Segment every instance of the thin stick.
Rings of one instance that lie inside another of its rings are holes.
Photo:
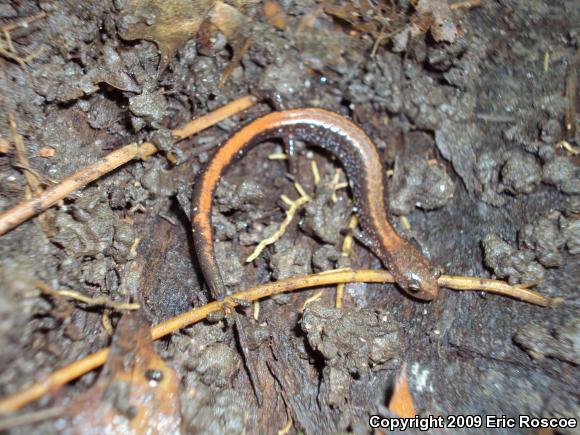
[[[9,112],[8,115],[8,123],[12,132],[16,158],[19,166],[23,171],[28,184],[29,189],[28,196],[30,196],[41,191],[40,182],[36,172],[31,169],[28,157],[27,156],[22,136],[17,132],[17,126],[14,115]]]
[[[297,199],[289,202],[283,194],[282,200],[290,206],[286,213],[285,219],[283,221],[276,232],[270,236],[260,241],[254,250],[253,253],[248,256],[245,261],[250,262],[254,261],[266,247],[274,243],[280,239],[293,219],[298,210],[306,203],[310,201],[310,197],[303,190],[299,183],[295,183],[295,188],[301,196]]]
[[[234,55],[232,59],[226,67],[219,82],[218,87],[222,88],[229,78],[234,70],[240,63],[243,56],[252,44],[252,37],[246,37],[242,45],[238,50],[234,50]]]
[[[460,276],[452,276],[442,275],[438,281],[440,286],[455,290],[482,291],[493,293],[513,298],[536,305],[546,307],[553,307],[558,305],[564,301],[560,298],[549,298],[531,290],[522,287],[512,286],[504,281],[483,278]]]
[[[346,257],[350,255],[352,247],[353,241],[353,232],[358,225],[358,216],[354,213],[350,218],[348,228],[350,231],[344,238],[341,251],[341,256]],[[344,292],[346,284],[341,283],[336,286],[335,303],[335,308],[340,309],[343,307]]]
[[[462,1],[455,3],[450,4],[449,7],[451,10],[468,9],[469,9],[481,6],[481,0],[465,0],[467,1]]]
[[[224,303],[233,307],[237,305],[236,300],[240,299],[248,301],[253,301],[274,295],[315,286],[326,286],[340,283],[359,282],[387,283],[395,281],[390,273],[380,270],[342,270],[290,278],[285,280],[269,283],[243,291],[237,293],[225,298],[223,302],[212,302],[174,317],[157,325],[151,329],[151,337],[155,340],[206,318],[210,313],[221,310]],[[42,380],[19,392],[0,400],[0,413],[6,413],[15,411],[50,392],[102,365],[106,362],[109,352],[109,348],[105,348],[69,365],[57,370]],[[551,299],[529,290],[511,286],[505,282],[482,278],[447,276],[439,277],[439,285],[458,290],[482,290],[516,298],[533,304],[552,307],[562,300]]]
[[[1,432],[23,426],[29,426],[46,420],[53,419],[62,415],[66,409],[65,407],[56,407],[54,408],[49,408],[31,412],[0,420],[0,430]]]
[[[28,17],[22,19],[18,21],[4,25],[5,26],[0,26],[0,30],[9,32],[20,27],[25,27],[33,22],[46,17],[47,16],[46,12],[41,12],[41,13]]]
[[[104,307],[119,311],[120,310],[138,310],[140,307],[140,305],[136,303],[130,303],[116,302],[109,299],[103,296],[99,297],[92,298],[84,295],[76,291],[63,289],[56,292],[61,296],[76,300],[84,303],[90,306],[104,306]]]
[[[580,154],[580,149],[578,148],[574,148],[568,141],[564,140],[562,140],[556,144],[556,147],[565,149],[566,151],[575,156],[576,155]]]
[[[15,411],[41,397],[47,393],[58,388],[75,379],[101,366],[106,362],[110,349],[105,348],[101,350],[55,371],[39,382],[1,401],[0,402],[0,413],[6,413]]]
[[[57,315],[63,318],[69,317],[73,310],[73,306],[68,303],[64,297],[60,295],[58,291],[53,288],[46,283],[40,280],[36,280],[34,283],[34,287],[41,291],[42,294],[49,296],[54,299],[59,308]]]
[[[576,136],[576,121],[577,117],[576,108],[577,88],[578,76],[577,70],[580,65],[580,50],[578,50],[576,54],[575,60],[569,63],[567,72],[565,98],[566,96],[566,110],[564,116],[565,137],[572,138]]]
[[[0,26],[0,31],[4,37],[4,41],[0,40],[0,55],[15,61],[23,67],[28,62],[39,55],[44,49],[41,47],[23,57],[18,54],[13,44],[10,32],[19,28],[24,28],[33,22],[45,17],[47,13],[43,12],[30,17],[24,18],[19,21],[2,26]]]
[[[153,155],[158,151],[157,147],[148,141],[139,145],[134,143],[121,147],[63,180],[58,184],[46,190],[40,194],[11,208],[0,215],[0,236],[32,217],[47,209],[76,190],[84,186],[130,161],[136,158],[144,159]],[[254,96],[246,96],[224,106],[211,113],[190,122],[183,127],[173,130],[176,141],[181,140],[198,132],[250,107],[257,102]]]

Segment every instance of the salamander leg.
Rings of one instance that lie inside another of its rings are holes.
[[[276,111],[285,111],[288,107],[286,97],[279,93],[270,89],[254,89],[250,92],[261,101],[265,101]],[[292,135],[282,134],[281,138],[284,144],[284,149],[288,159],[288,171],[292,176],[296,176],[297,167],[295,160],[295,140]]]
[[[406,240],[415,247],[425,258],[430,259],[431,259],[431,254],[428,247],[426,243],[422,242],[421,240],[414,236],[411,237]]]
[[[357,242],[364,246],[372,252],[375,253],[377,250],[377,246],[375,241],[363,232],[357,229],[351,229],[347,228],[340,231],[343,236],[352,235]]]
[[[259,100],[267,103],[276,111],[285,111],[288,107],[286,97],[279,93],[271,89],[252,89],[250,93]]]
[[[284,147],[288,160],[288,170],[291,175],[295,177],[297,173],[296,154],[296,145],[294,137],[291,135],[283,136],[282,139],[284,143]]]

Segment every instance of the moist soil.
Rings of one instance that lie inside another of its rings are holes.
[[[496,295],[442,289],[437,300],[426,303],[410,299],[391,284],[347,284],[343,309],[334,309],[334,289],[328,287],[313,304],[304,305],[320,288],[262,300],[258,321],[242,316],[264,401],[259,408],[232,328],[227,321],[199,323],[154,344],[156,350],[181,379],[181,426],[185,433],[275,433],[292,420],[290,433],[369,432],[369,415],[390,415],[386,408],[396,376],[404,365],[418,414],[579,417],[580,312],[578,306],[580,181],[577,155],[556,145],[564,140],[573,147],[579,143],[577,121],[578,94],[567,92],[577,78],[580,16],[577,1],[497,0],[452,13],[457,32],[450,41],[437,41],[433,31],[421,32],[401,48],[399,40],[378,41],[352,24],[321,9],[321,2],[344,7],[348,2],[282,1],[284,30],[265,19],[259,2],[241,2],[240,12],[250,19],[234,36],[202,29],[170,51],[147,39],[127,40],[124,29],[133,22],[123,1],[50,2],[21,0],[0,6],[2,25],[42,13],[40,19],[11,31],[15,51],[35,55],[24,64],[0,55],[0,140],[11,145],[10,114],[23,141],[30,168],[24,169],[12,145],[0,155],[0,209],[8,209],[29,195],[26,172],[36,173],[42,186],[49,186],[126,143],[151,140],[162,150],[148,160],[131,162],[68,197],[40,217],[32,218],[0,238],[0,395],[13,393],[54,370],[110,344],[111,337],[102,320],[105,313],[114,329],[122,314],[78,303],[66,314],[34,284],[39,280],[55,288],[139,303],[148,322],[154,324],[207,302],[210,297],[195,259],[190,230],[191,186],[216,148],[241,126],[273,109],[264,102],[174,146],[167,131],[249,93],[265,91],[281,94],[286,108],[323,107],[351,118],[376,142],[388,175],[388,205],[394,227],[447,274],[502,278],[513,284],[533,285],[543,295],[565,299],[557,308],[543,308]],[[249,265],[244,261],[259,241],[273,233],[285,217],[281,195],[298,198],[285,162],[267,158],[282,149],[281,142],[267,142],[233,166],[222,179],[214,199],[216,254],[227,286],[232,292],[261,283],[340,267],[381,268],[379,260],[357,243],[348,256],[341,255],[342,242],[353,208],[348,188],[335,189],[339,163],[308,144],[299,144],[295,178],[311,197],[280,239]],[[26,407],[26,412],[71,402],[96,381],[97,371]],[[13,429],[14,433],[59,432],[59,419]],[[416,13],[408,0],[394,2],[399,22],[409,23]],[[252,40],[240,59],[240,35]],[[315,183],[311,162],[317,165],[321,182]],[[503,433],[531,433],[516,427]],[[222,84],[228,65],[235,66]]]

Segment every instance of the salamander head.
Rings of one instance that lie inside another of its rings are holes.
[[[415,298],[423,300],[432,300],[436,298],[439,290],[438,279],[440,272],[423,256],[419,252],[414,246],[407,244],[404,249],[397,253],[396,257],[391,260],[389,266],[390,271],[393,275],[398,286],[409,295]]]

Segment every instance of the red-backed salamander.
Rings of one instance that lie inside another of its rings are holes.
[[[275,138],[290,138],[303,141],[327,150],[339,159],[348,177],[354,201],[357,208],[365,244],[379,258],[394,277],[398,286],[411,296],[425,300],[433,300],[437,295],[439,273],[415,247],[397,234],[388,220],[384,200],[384,170],[375,145],[363,131],[349,120],[335,113],[320,109],[309,108],[274,112],[253,121],[234,134],[217,152],[194,185],[192,201],[192,221],[194,247],[205,279],[214,298],[221,299],[225,296],[225,289],[215,256],[211,218],[213,194],[226,169],[250,150],[264,141]]]

